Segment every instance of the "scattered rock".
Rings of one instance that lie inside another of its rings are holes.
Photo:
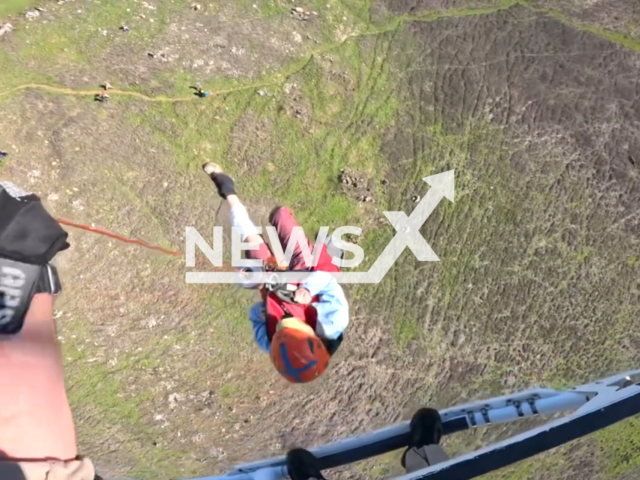
[[[387,186],[389,183],[390,182],[386,179],[382,179],[382,182],[381,180],[382,185]]]
[[[222,449],[218,447],[212,447],[209,452],[210,456],[215,459],[222,458],[226,456],[226,452]]]
[[[284,93],[287,95],[283,105],[283,109],[286,114],[291,117],[300,120],[304,123],[308,123],[310,119],[308,114],[312,108],[311,104],[307,98],[304,95],[297,83],[286,83],[283,88]]]
[[[178,403],[183,399],[181,394],[176,393],[171,393],[168,397],[169,406],[171,410],[175,410],[175,407],[176,409]]]
[[[354,180],[352,176],[356,172],[353,172],[349,169],[341,169],[339,179],[343,184],[348,185],[352,184]]]
[[[259,89],[258,91],[257,89],[257,94],[261,96],[267,96],[268,94],[266,90],[264,89]]]
[[[418,195],[413,195],[411,199],[414,203],[417,203],[420,199],[421,197]]]
[[[25,18],[28,20],[32,20],[40,16],[40,12],[36,10],[30,10],[25,13]]]
[[[162,52],[155,53],[151,52],[150,52],[147,54],[151,53],[151,58],[158,58],[162,61],[164,62],[168,62],[169,60],[166,53]]]
[[[373,191],[370,185],[370,180],[360,173],[350,169],[342,169],[339,176],[339,180],[343,187],[344,192],[353,198],[360,202],[367,203],[373,203],[375,200],[373,196]]]
[[[6,34],[11,32],[13,30],[13,26],[9,23],[5,23],[7,24],[0,25],[0,37]]]
[[[153,52],[147,52],[147,56],[151,58],[155,58],[156,54]]]
[[[292,92],[293,91],[298,88],[298,85],[295,83],[287,83],[283,86],[283,90],[286,95],[290,95]]]
[[[191,5],[191,8],[196,11],[197,11],[201,10],[202,6],[199,4],[195,3]]]
[[[42,8],[43,7],[36,6],[35,9],[36,10],[40,12],[46,12],[46,9]]]
[[[307,21],[311,15],[312,13],[300,7],[296,7],[291,9],[291,14],[293,17],[303,21]]]
[[[125,32],[129,32],[130,30],[130,28],[128,26],[124,25],[123,24],[120,28],[121,31]]]
[[[358,244],[360,240],[360,236],[352,234],[347,234],[345,237],[346,241],[350,243],[357,244]]]
[[[103,103],[108,101],[110,97],[109,96],[106,92],[107,91],[101,91],[94,96],[94,100]]]

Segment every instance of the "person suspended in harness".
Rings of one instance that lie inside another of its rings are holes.
[[[300,244],[296,242],[289,264],[288,270],[307,270],[310,274],[299,284],[280,284],[264,283],[255,286],[261,294],[261,301],[251,306],[250,317],[256,343],[264,352],[269,353],[275,368],[288,381],[294,383],[306,383],[314,380],[324,373],[333,354],[339,349],[349,322],[349,307],[343,291],[333,274],[340,271],[329,252],[330,244],[323,244],[314,267],[307,265]],[[264,269],[278,271],[279,267],[274,255],[258,231],[236,193],[234,180],[215,163],[205,163],[203,167],[204,172],[211,178],[220,196],[227,201],[230,207],[231,226],[239,230],[242,241],[259,245],[257,250],[246,250],[246,258],[262,260]],[[290,209],[278,206],[270,213],[269,222],[275,229],[283,251],[287,248],[298,225]],[[311,251],[313,247],[305,235],[304,240]]]

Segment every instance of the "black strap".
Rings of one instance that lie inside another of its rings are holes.
[[[48,265],[42,266],[18,262],[4,258],[0,258],[0,335],[15,334],[21,330],[33,296],[37,293],[48,293],[56,295],[61,291],[61,285],[55,267]]]
[[[37,265],[26,264],[0,258],[0,334],[15,334],[21,330],[32,299],[36,291],[42,267]]]
[[[41,268],[41,273],[37,284],[37,288],[35,293],[48,293],[54,295],[58,295],[62,290],[62,286],[58,275],[57,270],[54,266],[48,264]]]

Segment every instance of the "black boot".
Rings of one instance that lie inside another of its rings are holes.
[[[225,174],[217,164],[211,162],[203,165],[203,169],[214,183],[218,191],[218,193],[224,200],[227,196],[236,194],[234,180],[229,175]]]
[[[405,468],[405,459],[407,452],[413,448],[421,448],[428,445],[438,445],[442,437],[442,421],[438,411],[431,408],[420,408],[414,415],[410,423],[410,435],[408,447],[403,454],[401,462],[403,468]]]
[[[301,448],[297,448],[289,451],[286,456],[286,463],[289,475],[292,480],[326,480],[319,468],[317,458],[310,452]]]

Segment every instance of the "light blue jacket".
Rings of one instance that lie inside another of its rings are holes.
[[[333,340],[339,337],[346,328],[349,322],[349,313],[347,300],[341,287],[331,273],[320,271],[315,271],[309,275],[301,286],[307,289],[312,296],[320,295],[319,302],[312,303],[318,313],[318,320],[316,331],[319,337]],[[264,307],[264,303],[260,302],[253,305],[250,311],[250,318],[253,328],[255,340],[259,347],[265,352],[270,353],[270,342],[267,335]]]

